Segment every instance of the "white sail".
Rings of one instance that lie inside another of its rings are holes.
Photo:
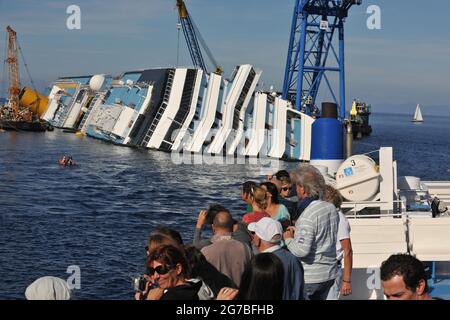
[[[413,120],[415,122],[421,122],[423,121],[423,117],[422,116],[419,104],[418,104],[416,108]]]

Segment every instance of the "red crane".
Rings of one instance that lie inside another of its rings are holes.
[[[8,73],[9,85],[8,89],[9,97],[9,104],[11,112],[11,116],[12,120],[17,121],[30,121],[32,117],[32,113],[28,109],[24,108],[20,108],[19,104],[20,84],[19,59],[19,47],[17,41],[17,35],[15,31],[9,26],[7,26],[8,38],[8,45],[7,56],[6,61],[8,65]]]
[[[40,97],[35,89],[30,91],[36,93],[36,101],[29,103],[25,103],[21,100],[26,93],[25,88],[21,91],[19,65],[19,53],[21,54],[27,74],[30,78],[31,83],[34,89],[34,85],[17,39],[17,33],[8,25],[6,29],[8,36],[8,40],[6,56],[4,62],[8,64],[8,78],[9,82],[8,91],[8,103],[0,107],[0,129],[31,131],[41,132],[53,129],[47,122],[39,119],[37,113],[33,113],[29,107],[39,108],[40,102]],[[4,74],[2,73],[2,83]],[[5,67],[3,71],[7,69]]]

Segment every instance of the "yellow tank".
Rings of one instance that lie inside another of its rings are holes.
[[[36,113],[39,117],[46,111],[48,103],[48,98],[30,88],[26,87],[24,87],[20,93],[19,95],[20,101],[19,100],[20,105],[28,108],[34,113]]]

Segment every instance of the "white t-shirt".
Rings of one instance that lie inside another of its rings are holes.
[[[336,246],[336,255],[338,262],[341,262],[344,253],[342,248],[341,245],[340,241],[346,239],[350,239],[350,233],[351,229],[348,221],[346,217],[342,212],[341,210],[338,211],[339,215],[339,221],[337,237]]]

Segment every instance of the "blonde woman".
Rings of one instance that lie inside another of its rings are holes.
[[[253,212],[248,213],[244,215],[242,221],[247,224],[258,221],[264,217],[271,217],[266,211],[268,205],[267,194],[266,190],[261,187],[257,186],[252,188],[251,204],[252,206]]]

